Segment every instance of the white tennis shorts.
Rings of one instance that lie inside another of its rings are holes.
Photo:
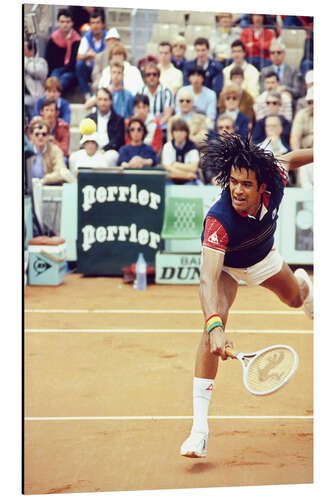
[[[243,281],[250,286],[257,286],[264,282],[264,281],[278,273],[281,269],[283,264],[283,259],[277,251],[276,249],[272,248],[268,255],[261,261],[247,268],[234,268],[226,266],[223,266],[223,270],[238,282],[239,280]]]

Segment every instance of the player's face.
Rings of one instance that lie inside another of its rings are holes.
[[[233,167],[231,169],[229,181],[230,191],[233,208],[238,211],[246,212],[251,215],[255,216],[258,210],[260,203],[262,193],[266,190],[266,185],[262,183],[259,188],[255,173],[252,169],[247,171],[244,167],[240,169]]]

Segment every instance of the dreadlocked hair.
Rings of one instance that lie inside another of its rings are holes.
[[[224,189],[228,187],[231,167],[250,169],[254,171],[259,186],[263,183],[267,184],[267,189],[272,193],[283,189],[281,173],[281,160],[278,161],[271,152],[263,149],[257,145],[253,144],[250,136],[243,140],[238,134],[231,134],[224,130],[221,135],[211,131],[205,142],[204,153],[200,162],[202,170],[208,169],[212,175],[213,174],[217,181]]]

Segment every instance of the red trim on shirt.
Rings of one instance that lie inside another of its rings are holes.
[[[226,231],[220,222],[215,218],[209,215],[206,220],[204,233],[203,246],[214,250],[223,253],[225,253],[229,239]]]

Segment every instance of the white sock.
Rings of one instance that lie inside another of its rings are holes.
[[[193,384],[193,420],[192,431],[206,433],[208,434],[209,430],[208,425],[208,410],[212,393],[214,381],[213,379],[206,379],[194,377]]]

